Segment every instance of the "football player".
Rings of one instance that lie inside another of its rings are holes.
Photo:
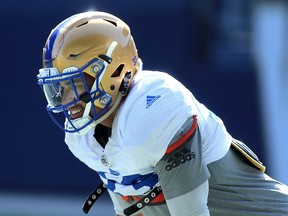
[[[120,19],[111,14],[97,11],[76,14],[63,21],[52,30],[43,49],[43,68],[39,70],[38,83],[42,88],[48,104],[46,109],[53,120],[65,133],[65,141],[72,153],[89,167],[97,172],[103,183],[90,195],[82,210],[87,213],[97,198],[107,189],[114,205],[116,215],[175,216],[201,216],[214,215],[218,216],[267,215],[288,215],[288,190],[287,186],[269,177],[265,172],[265,167],[254,153],[242,142],[232,137],[226,129],[221,119],[196,99],[186,87],[170,75],[164,72],[144,70],[128,25]]]

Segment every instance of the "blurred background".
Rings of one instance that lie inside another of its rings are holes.
[[[91,10],[98,10],[111,13],[123,19],[129,26],[146,69],[166,71],[174,76],[186,85],[198,99],[223,119],[229,132],[236,138],[242,140],[252,148],[267,167],[267,173],[288,185],[287,158],[288,146],[287,141],[288,103],[287,40],[288,32],[288,3],[284,0],[177,0],[142,1],[82,0],[41,1],[31,0],[22,1],[18,0],[12,1],[2,0],[0,4],[1,30],[0,38],[1,54],[1,83],[2,100],[0,108],[2,117],[0,128],[1,141],[0,148],[0,216],[12,216],[85,215],[81,211],[82,203],[99,182],[98,175],[83,164],[71,154],[64,142],[64,135],[51,120],[45,110],[46,104],[44,96],[36,82],[36,76],[41,65],[42,49],[49,33],[59,22],[75,13]],[[95,205],[89,215],[113,215],[113,209],[108,197],[104,195]]]

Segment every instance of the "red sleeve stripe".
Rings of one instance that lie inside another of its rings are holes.
[[[193,117],[193,122],[191,128],[180,138],[175,142],[168,147],[165,153],[166,154],[168,154],[176,149],[180,146],[195,132],[197,125],[197,119],[195,115]]]

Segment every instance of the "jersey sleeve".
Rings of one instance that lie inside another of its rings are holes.
[[[170,152],[165,154],[159,162],[155,165],[155,170],[158,175],[160,184],[162,188],[165,198],[169,200],[185,194],[193,190],[202,184],[209,179],[210,175],[209,171],[206,165],[203,160],[201,137],[199,132],[199,128],[196,128],[194,133],[180,146]]]

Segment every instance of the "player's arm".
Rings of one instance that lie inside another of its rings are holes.
[[[165,199],[166,199],[168,208],[172,216],[205,216],[209,215],[209,211],[207,205],[209,185],[208,182],[210,175],[208,168],[203,159],[202,146],[202,138],[198,127],[197,126],[197,119],[194,117],[192,127],[190,123],[189,129],[181,138],[169,145],[165,155],[156,163],[155,168]]]
[[[202,184],[193,190],[185,194],[171,199],[167,199],[166,202],[169,210],[171,214],[171,215],[192,216],[190,215],[197,216],[208,216],[210,215],[207,204],[208,191],[209,191],[208,181],[207,181]]]

